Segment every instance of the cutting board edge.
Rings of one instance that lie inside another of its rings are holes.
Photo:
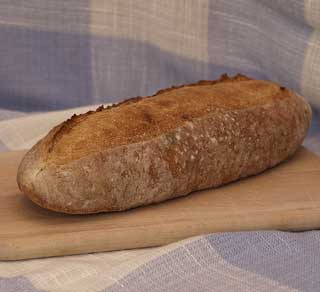
[[[119,238],[114,241],[110,241],[108,234],[104,234],[99,230],[73,232],[65,234],[60,234],[64,241],[57,239],[57,234],[41,235],[32,236],[27,239],[31,242],[37,241],[42,243],[52,242],[61,243],[54,248],[55,252],[52,252],[53,248],[45,245],[43,249],[32,250],[33,244],[26,245],[23,237],[14,239],[10,238],[6,239],[0,241],[0,261],[12,261],[36,258],[45,258],[54,256],[65,256],[114,251],[135,249],[160,246],[172,243],[181,240],[193,237],[212,233],[227,232],[240,232],[260,230],[297,231],[306,231],[320,228],[320,208],[314,209],[315,213],[308,218],[308,228],[304,227],[307,223],[303,220],[296,220],[305,216],[295,209],[287,213],[287,219],[283,221],[276,219],[274,223],[266,226],[258,225],[253,225],[245,227],[234,226],[233,228],[226,228],[225,226],[215,227],[209,226],[210,222],[202,231],[198,228],[191,232],[190,226],[180,226],[180,230],[175,229],[175,235],[173,236],[169,228],[166,230],[146,231],[139,227],[130,231],[132,234],[131,241],[126,242],[123,238]],[[91,244],[87,246],[81,246],[75,251],[74,247],[75,237],[80,236],[83,238],[77,238],[78,242],[87,242],[89,237],[95,238],[95,241],[102,244],[93,248]],[[147,236],[149,239],[147,243],[140,242],[142,235]],[[280,218],[283,211],[279,210],[272,215]],[[122,231],[119,229],[117,236],[121,236]],[[296,222],[295,226],[287,222]],[[124,235],[128,236],[128,232]],[[196,223],[201,225],[201,222]],[[155,234],[159,235],[156,238]]]

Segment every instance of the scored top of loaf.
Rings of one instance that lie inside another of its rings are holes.
[[[217,110],[234,110],[263,105],[275,99],[280,99],[288,96],[289,91],[272,82],[251,79],[239,74],[231,78],[226,75],[221,76],[220,80],[210,81],[201,81],[197,83],[161,90],[151,97],[137,97],[106,108],[100,107],[95,111],[91,111],[77,116],[75,115],[66,121],[52,129],[46,137],[37,144],[46,158],[47,162],[55,164],[64,164],[91,154],[100,152],[112,147],[145,141],[149,139],[160,135],[180,126],[186,122],[213,112]]]

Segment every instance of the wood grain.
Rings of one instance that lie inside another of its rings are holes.
[[[265,229],[298,230],[316,229],[320,227],[320,158],[303,148],[292,159],[260,175],[246,179],[218,188],[194,193],[186,197],[151,206],[138,208],[130,211],[115,213],[92,215],[68,215],[56,213],[43,209],[32,203],[18,189],[16,183],[16,173],[18,164],[25,152],[9,152],[0,154],[0,260],[13,260],[76,254],[156,246],[165,244],[191,236],[213,232]]]

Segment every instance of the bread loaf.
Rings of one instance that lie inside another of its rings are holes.
[[[17,179],[21,191],[42,207],[61,212],[79,214],[125,210],[139,206],[155,203],[186,195],[193,191],[219,186],[238,179],[259,173],[277,164],[293,155],[305,137],[311,118],[311,109],[304,98],[287,89],[269,81],[253,80],[240,74],[232,78],[223,75],[218,81],[201,81],[197,83],[163,90],[150,97],[137,97],[107,108],[100,107],[95,111],[72,117],[54,128],[26,154],[19,167]]]

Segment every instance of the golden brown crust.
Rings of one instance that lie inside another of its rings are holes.
[[[228,75],[224,74],[217,80],[201,80],[195,83],[178,86],[174,86],[170,88],[162,89],[151,96],[141,97],[140,96],[128,99],[118,103],[105,107],[102,105],[97,108],[96,111],[89,111],[86,113],[78,115],[74,114],[72,117],[56,127],[49,133],[47,143],[43,143],[46,148],[44,151],[51,152],[56,144],[62,136],[69,133],[73,127],[80,123],[85,119],[91,115],[98,112],[104,112],[104,114],[110,116],[108,122],[113,121],[112,113],[109,110],[116,108],[122,108],[125,106],[134,104],[146,100],[147,98],[156,97],[160,95],[171,93],[171,92],[181,88],[213,85],[221,83],[248,81],[252,79],[240,74],[233,77],[228,77]],[[152,126],[153,119],[152,118],[152,110],[148,109],[147,110],[142,107],[142,111],[140,114],[140,118],[147,124],[138,125],[140,128],[137,136],[122,135],[118,131],[120,126],[109,129],[109,138],[103,133],[97,133],[98,141],[95,139],[89,139],[92,143],[87,147],[94,152],[96,151],[95,146],[99,146],[101,142],[100,135],[104,136],[106,141],[109,141],[114,135],[111,130],[113,130],[120,139],[115,143],[104,143],[101,148],[104,149],[109,146],[116,146],[122,144],[139,142],[160,134],[178,126],[178,123],[192,118],[190,114],[182,111],[180,121],[176,119],[162,128],[156,133]],[[170,105],[171,101],[171,97],[169,94],[168,99],[159,101],[161,107]],[[78,155],[72,157],[64,156],[66,158],[77,159],[81,158],[81,154],[77,152]],[[63,163],[63,161],[51,157],[54,163]],[[73,149],[65,149],[66,153],[70,152],[74,152]],[[129,114],[124,109],[123,116],[127,116]],[[135,126],[131,124],[129,124],[130,128]],[[153,104],[150,106],[157,106],[157,104]],[[96,118],[101,120],[102,117]],[[141,133],[145,134],[142,137]],[[124,121],[128,119],[125,117]],[[160,108],[160,114],[162,109]],[[160,121],[162,120],[160,116]]]
[[[302,142],[310,123],[311,111],[305,100],[291,91],[272,82],[250,79],[240,74],[233,78],[222,76],[218,81],[202,81],[198,83],[159,91],[155,96],[131,99],[114,106],[106,108],[100,107],[96,111],[73,117],[50,131],[46,137],[34,146],[21,163],[18,174],[18,182],[20,189],[39,205],[52,210],[68,213],[90,213],[123,210],[185,195],[192,191],[221,185],[237,179],[258,173],[290,157]]]
[[[105,108],[99,107],[96,112],[91,112],[78,116],[74,116],[51,131],[42,143],[44,156],[48,152],[47,159],[48,163],[58,164],[62,165],[86,156],[91,153],[95,153],[113,147],[146,141],[150,139],[161,135],[173,129],[182,125],[187,121],[212,113],[220,109],[225,110],[237,110],[254,106],[260,106],[271,101],[275,98],[283,98],[288,95],[288,91],[281,90],[279,86],[266,81],[251,80],[241,75],[237,75],[233,79],[223,75],[218,81],[201,81],[195,84],[188,85],[162,90],[150,97],[139,97],[127,100],[117,105]]]

